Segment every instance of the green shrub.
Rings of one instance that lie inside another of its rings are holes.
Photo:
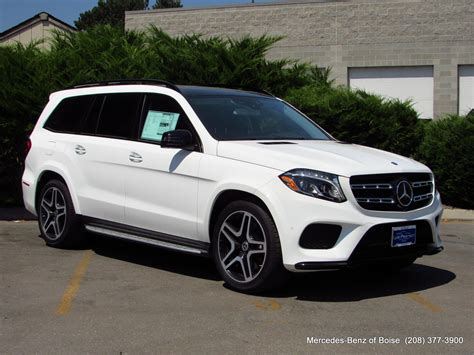
[[[45,54],[34,45],[26,46],[17,45],[10,47],[0,47],[0,185],[0,204],[7,205],[19,204],[21,194],[21,181],[24,144],[29,131],[31,131],[38,117],[51,90],[49,71]]]
[[[416,112],[409,102],[402,102],[398,100],[390,100],[358,90],[356,91],[341,87],[331,88],[318,85],[313,85],[291,90],[285,98],[297,107],[336,138],[343,141],[365,145],[393,152],[406,156],[413,156],[420,142],[420,125]]]
[[[432,169],[436,178],[437,187],[441,194],[443,202],[451,206],[463,208],[474,209],[474,170],[472,163],[474,160],[474,116],[464,117],[453,115],[437,120],[427,124],[424,128],[424,138],[420,146],[417,158]]]
[[[172,37],[155,27],[151,27],[148,32],[123,31],[119,28],[108,26],[99,26],[90,30],[76,33],[58,33],[54,39],[49,56],[51,67],[59,71],[52,74],[60,87],[68,86],[89,81],[105,80],[123,78],[157,78],[183,84],[220,84],[238,87],[267,89],[279,95],[286,93],[289,88],[311,84],[330,85],[326,70],[291,60],[266,60],[267,51],[281,38],[264,36],[254,38],[246,37],[236,40],[218,37],[204,38],[198,35],[187,35]]]

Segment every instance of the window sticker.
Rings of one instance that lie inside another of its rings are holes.
[[[175,130],[180,114],[171,112],[154,111],[150,110],[147,115],[144,126],[142,131],[141,138],[151,140],[157,141],[161,141],[163,133],[168,131]]]

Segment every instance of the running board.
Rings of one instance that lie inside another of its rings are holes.
[[[86,224],[85,229],[91,232],[116,238],[138,242],[161,247],[181,252],[189,253],[197,255],[208,255],[208,251],[190,246],[181,245],[172,243],[172,242],[149,238],[130,233],[131,232],[120,231],[101,226],[91,225]]]

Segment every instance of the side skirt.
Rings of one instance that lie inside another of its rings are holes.
[[[151,245],[186,253],[204,256],[209,256],[210,243],[203,242],[181,237],[171,235],[113,222],[103,220],[90,217],[82,216],[86,230],[98,234],[121,239],[128,240]]]

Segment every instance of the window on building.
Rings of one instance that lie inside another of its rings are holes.
[[[474,107],[474,65],[463,65],[459,67],[459,114],[464,115],[468,114]]]

